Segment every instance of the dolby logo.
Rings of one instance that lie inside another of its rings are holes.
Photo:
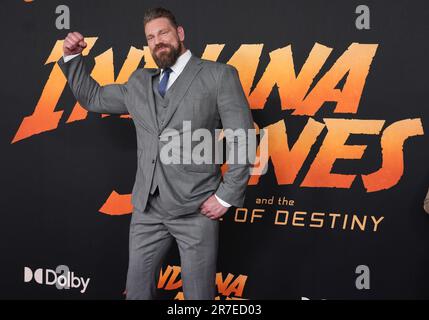
[[[33,280],[37,283],[43,285],[55,285],[57,289],[80,289],[80,293],[85,293],[89,283],[90,278],[86,278],[75,276],[75,273],[70,271],[69,267],[65,265],[56,266],[56,270],[39,268],[34,271],[28,267],[24,267],[24,282],[27,283],[31,282]]]

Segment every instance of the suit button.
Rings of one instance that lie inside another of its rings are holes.
[[[155,160],[153,158],[152,163],[155,163]]]

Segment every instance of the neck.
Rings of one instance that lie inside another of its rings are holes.
[[[187,49],[183,44],[182,49],[180,53],[180,55],[181,55],[187,51]]]

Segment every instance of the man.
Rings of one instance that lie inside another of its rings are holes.
[[[228,164],[228,169],[222,178],[219,163],[191,163],[167,164],[161,155],[168,134],[175,131],[182,139],[191,130],[183,125],[187,120],[193,128],[206,128],[212,133],[211,143],[216,141],[215,129],[253,129],[253,119],[236,69],[232,66],[195,57],[184,45],[185,33],[183,27],[178,25],[174,16],[168,9],[154,8],[146,11],[144,18],[144,30],[150,52],[159,69],[136,69],[125,84],[114,84],[101,86],[87,73],[81,52],[86,46],[83,36],[77,32],[69,33],[63,43],[64,56],[58,62],[69,83],[71,89],[79,103],[89,111],[101,113],[130,114],[136,126],[138,167],[132,194],[133,212],[130,227],[129,263],[126,288],[126,299],[155,299],[156,287],[163,259],[175,239],[180,252],[182,285],[185,299],[214,299],[218,240],[218,219],[223,216],[231,205],[238,207],[242,206],[249,177],[250,162]],[[230,150],[247,148],[247,140],[229,139],[227,143]]]

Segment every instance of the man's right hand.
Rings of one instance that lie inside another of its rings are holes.
[[[64,56],[72,55],[76,54],[80,54],[87,45],[85,41],[84,42],[84,38],[80,33],[76,32],[72,32],[67,35],[67,36],[64,41],[63,46],[63,50]]]

